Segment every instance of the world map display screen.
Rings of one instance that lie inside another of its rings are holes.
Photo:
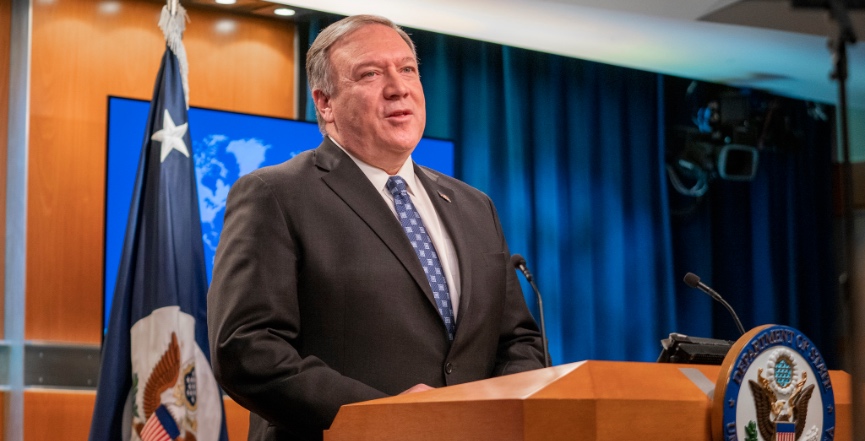
[[[316,123],[192,107],[188,115],[195,168],[208,283],[211,279],[214,256],[222,229],[225,204],[229,189],[238,178],[260,167],[282,163],[303,151],[315,148],[321,143],[322,136]],[[149,101],[112,97],[108,99],[108,124],[104,270],[104,324],[107,326],[124,239],[149,108]],[[413,161],[448,175],[454,176],[454,145],[452,141],[423,138],[412,155]]]

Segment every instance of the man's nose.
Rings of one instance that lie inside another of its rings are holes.
[[[386,99],[394,99],[404,97],[409,93],[409,88],[407,82],[408,80],[394,67],[390,67],[385,74],[385,86],[383,92]]]

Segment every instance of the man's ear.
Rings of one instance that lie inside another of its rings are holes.
[[[330,97],[321,90],[317,89],[312,91],[312,95],[315,106],[322,118],[327,124],[333,122],[333,114],[332,110]]]

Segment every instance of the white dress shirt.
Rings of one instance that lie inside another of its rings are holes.
[[[448,284],[455,321],[458,313],[460,294],[458,258],[452,240],[442,223],[430,199],[429,195],[415,175],[412,161],[410,156],[399,170],[397,174],[405,180],[408,192],[413,204],[420,215],[437,253]],[[396,218],[397,214],[392,195],[385,185],[391,175],[383,170],[368,164],[355,157],[331,138],[332,141],[352,159],[378,191],[387,203]]]

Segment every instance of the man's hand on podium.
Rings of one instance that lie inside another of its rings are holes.
[[[412,393],[421,392],[434,389],[434,388],[425,384],[416,384],[416,385],[400,393],[400,395]]]

